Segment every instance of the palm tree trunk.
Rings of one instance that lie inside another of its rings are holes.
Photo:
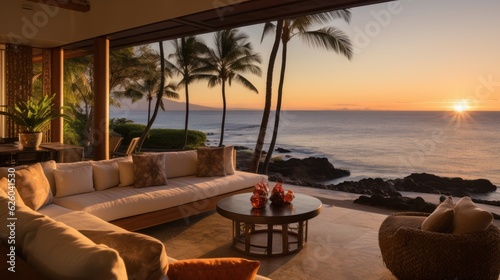
[[[263,174],[268,174],[269,163],[273,153],[275,147],[279,126],[281,106],[282,102],[283,88],[285,73],[286,66],[287,50],[287,43],[283,41],[282,52],[282,63],[281,68],[280,79],[278,89],[278,96],[275,115],[275,120],[273,133],[269,149],[264,163],[263,170]]]
[[[224,132],[226,113],[226,104],[225,85],[225,81],[223,81],[222,84],[222,88],[223,106],[223,111],[221,127],[221,133],[220,138],[219,147],[222,147],[223,145]]]
[[[270,56],[268,65],[266,81],[266,89],[265,104],[262,119],[256,144],[251,162],[249,168],[249,172],[257,173],[258,171],[260,161],[268,124],[271,109],[272,95],[273,74],[275,62],[280,43],[281,36],[283,24],[283,20],[278,20],[275,33],[275,39]]]
[[[147,120],[148,124],[150,120],[150,116],[151,112],[150,114],[151,109],[151,105],[152,99],[149,99],[148,97],[148,113]]]
[[[147,135],[157,116],[159,110],[160,104],[162,100],[165,86],[165,64],[163,42],[161,41],[159,42],[160,56],[160,61],[161,65],[160,70],[161,75],[160,80],[160,85],[159,90],[157,94],[157,98],[153,114],[149,120],[149,109],[148,112],[148,122],[146,127],[142,133],[138,142],[136,150],[141,152],[142,147]]]
[[[189,99],[188,86],[188,82],[186,82],[185,85],[186,106],[185,119],[185,127],[184,132],[185,140],[183,148],[183,150],[185,150],[187,145],[188,139],[188,131],[189,113]]]

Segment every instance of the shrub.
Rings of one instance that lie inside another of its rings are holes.
[[[114,125],[113,131],[119,134],[124,138],[122,142],[123,145],[128,145],[130,142],[131,136],[131,132],[139,131],[142,132],[146,127],[146,125],[133,123],[129,123],[125,124],[119,124],[115,126]],[[140,137],[140,132],[139,135]]]
[[[148,136],[143,144],[143,148],[162,149],[182,149],[184,144],[184,129],[151,129]],[[201,146],[203,146],[206,141],[206,134],[200,131],[192,130],[188,130],[188,139],[187,148],[195,148]],[[136,137],[140,137],[143,130],[135,130],[130,132],[128,141],[130,141],[130,138]]]

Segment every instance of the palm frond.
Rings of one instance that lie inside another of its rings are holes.
[[[236,80],[242,85],[246,88],[257,93],[258,93],[258,89],[248,80],[244,77],[240,75],[235,75],[234,78]]]
[[[303,39],[310,45],[314,47],[321,48],[328,50],[333,50],[336,52],[345,56],[349,59],[351,59],[353,54],[353,50],[351,42],[348,36],[342,31],[332,27],[328,27],[313,31],[309,31],[302,33],[297,34]]]

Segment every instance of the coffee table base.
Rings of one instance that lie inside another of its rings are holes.
[[[257,255],[278,256],[291,254],[300,251],[307,242],[307,237],[308,225],[307,220],[291,224],[274,225],[266,224],[258,224],[246,223],[238,221],[233,221],[233,248],[238,251],[250,255]]]

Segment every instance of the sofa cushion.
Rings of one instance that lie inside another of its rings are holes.
[[[15,205],[21,205],[25,206],[25,205],[20,195],[15,187],[15,183],[10,186],[9,186],[7,177],[2,177],[0,180],[0,188],[8,197],[11,201],[15,201]]]
[[[93,184],[95,190],[102,190],[116,186],[118,186],[120,182],[119,168],[117,162],[109,162],[105,163],[97,162],[92,162]]]
[[[198,160],[197,163],[197,176],[199,177],[226,176],[224,157],[225,159],[225,151],[224,146],[220,148],[198,148],[197,151]]]
[[[53,172],[56,184],[56,197],[61,197],[68,196],[76,194],[85,193],[94,191],[93,182],[92,170],[92,166],[89,164],[76,168],[64,170],[58,169],[53,170]]]
[[[116,187],[97,192],[88,193],[58,198],[54,197],[54,203],[63,207],[74,210],[80,210],[98,217],[106,221],[109,221],[173,207],[180,206],[180,210],[189,214],[190,208],[181,206],[184,204],[255,186],[258,183],[262,180],[263,175],[245,172],[236,171],[235,175],[222,177],[200,177],[192,176],[180,177],[170,180],[168,185],[144,188],[122,187]],[[204,206],[204,203],[200,202],[200,206]]]
[[[34,210],[37,210],[43,206],[52,202],[53,198],[49,183],[45,175],[40,162],[35,164],[31,165],[24,169],[18,170],[15,173],[15,186],[17,190],[25,205],[29,207]]]
[[[119,176],[119,182],[120,180],[119,186],[128,186],[133,185],[135,180],[134,177],[134,167],[133,162],[129,162],[127,161],[125,162],[118,162]]]
[[[118,252],[103,245],[97,245],[74,229],[36,212],[27,207],[20,206],[15,210],[16,224],[15,236],[17,251],[25,261],[43,275],[49,279],[127,279],[125,265]],[[9,215],[7,209],[8,199],[0,194],[0,219],[5,221]],[[0,227],[0,236],[3,241],[10,234],[8,227]]]
[[[167,179],[165,169],[165,158],[164,154],[158,153],[149,153],[147,154],[133,155],[134,177],[134,187],[139,188],[153,186],[164,185],[167,183]]]
[[[453,228],[454,218],[454,205],[453,200],[451,196],[449,196],[423,221],[421,228],[423,230],[435,232],[447,233],[451,232]]]
[[[195,259],[181,260],[170,264],[168,272],[168,276],[170,280],[187,279],[195,279],[200,280],[207,279],[228,279],[253,280],[257,274],[260,265],[259,261],[255,261],[238,258],[217,258],[213,259]]]
[[[462,197],[455,206],[454,211],[455,209],[454,227],[452,233],[457,234],[462,234],[480,232],[485,231],[493,220],[493,217],[491,213],[476,206],[472,201],[470,197]]]
[[[189,151],[171,152],[164,152],[165,158],[165,167],[167,178],[174,178],[179,177],[196,175],[197,171],[197,150],[187,150]]]
[[[123,231],[122,232],[110,231],[80,230],[81,233],[97,244],[103,244],[118,251],[125,264],[127,272],[128,279],[161,279],[166,275],[168,267],[168,260],[164,245],[158,240],[152,237],[139,233]]]

